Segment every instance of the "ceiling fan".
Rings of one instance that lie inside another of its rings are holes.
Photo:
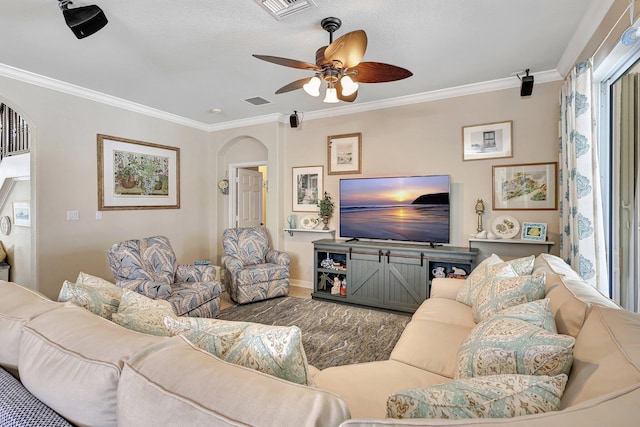
[[[324,102],[331,103],[336,103],[340,101],[352,102],[357,98],[359,83],[379,83],[399,80],[412,76],[412,72],[398,66],[377,62],[361,62],[367,48],[367,35],[362,29],[348,33],[333,41],[333,33],[341,27],[341,20],[334,17],[327,17],[321,21],[322,28],[328,32],[330,37],[330,44],[319,48],[316,52],[316,64],[312,63],[267,55],[252,55],[259,59],[276,64],[299,69],[311,70],[316,74],[312,77],[296,80],[278,89],[275,93],[279,94],[302,88],[311,96],[319,96],[322,81],[327,82],[327,89]]]

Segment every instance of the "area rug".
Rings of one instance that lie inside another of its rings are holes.
[[[223,320],[244,321],[272,325],[287,326],[296,325],[301,329],[303,344],[309,364],[321,369],[334,366],[382,360],[387,360],[406,325],[410,320],[410,316],[322,301],[291,297],[283,297],[244,305],[232,306],[222,311],[218,317]]]

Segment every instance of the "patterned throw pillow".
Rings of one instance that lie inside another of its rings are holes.
[[[567,335],[555,334],[522,320],[506,317],[494,316],[480,323],[474,327],[458,350],[455,379],[489,375],[506,374],[545,375],[553,376],[563,373],[568,375],[573,361],[573,347],[576,339]]]
[[[519,319],[523,320],[556,334],[557,330],[554,317],[549,307],[550,299],[546,298],[510,307],[503,310],[495,314],[495,316],[507,317]]]
[[[519,258],[507,261],[507,263],[511,265],[517,275],[521,276],[526,275],[531,275],[533,271],[535,259],[534,255],[525,257]]]
[[[545,296],[545,274],[541,272],[531,276],[501,277],[497,276],[491,281],[484,282],[473,296],[472,303],[472,310],[474,319],[477,323],[491,316],[496,313],[509,307],[541,299]]]
[[[252,323],[227,321],[215,319],[182,317],[177,318],[167,317],[163,320],[167,330],[173,335],[181,334],[195,345],[204,350],[228,362],[236,364],[296,383],[307,385],[314,385],[309,370],[306,356],[301,339],[301,330],[296,326],[289,327],[264,325]]]
[[[489,418],[510,418],[559,410],[560,402],[567,380],[567,375],[561,374],[556,376],[497,375],[457,380],[430,387],[404,390],[391,395],[387,402],[387,418],[423,418],[438,419]]]
[[[122,294],[122,289],[115,285],[103,279],[95,280],[87,280],[84,282],[85,277],[78,276],[78,283],[74,283],[67,281],[64,282],[58,297],[58,301],[63,302],[69,301],[90,311],[108,320],[112,320],[112,314],[118,310],[119,305]]]
[[[479,285],[489,279],[495,270],[489,270],[492,266],[503,263],[502,259],[493,253],[492,255],[481,262],[470,274],[456,296],[457,301],[470,306],[472,305],[472,296],[478,285]]]
[[[171,304],[163,300],[154,300],[138,293],[124,288],[119,308],[117,312],[112,315],[112,320],[116,323],[128,329],[148,334],[162,336],[170,336],[169,332],[165,328],[163,320],[166,317],[175,317]]]

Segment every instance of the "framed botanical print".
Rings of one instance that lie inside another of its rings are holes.
[[[557,184],[557,161],[548,163],[539,163],[493,166],[493,210],[556,210],[558,205]]]

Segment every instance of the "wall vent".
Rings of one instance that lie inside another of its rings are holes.
[[[254,0],[274,17],[278,20],[283,18],[303,11],[312,7],[317,7],[317,4],[312,0]]]
[[[253,98],[248,98],[243,100],[243,101],[255,106],[261,106],[266,105],[271,103],[271,101],[261,97],[251,97]]]

